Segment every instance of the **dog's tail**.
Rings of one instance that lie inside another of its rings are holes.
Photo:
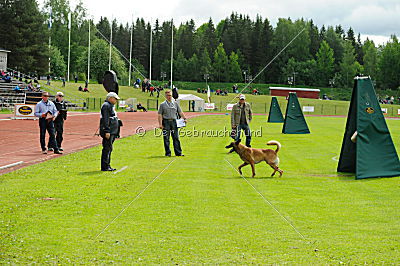
[[[276,145],[277,147],[277,149],[275,151],[277,154],[278,152],[281,148],[281,145],[278,141],[272,140],[268,142],[267,145]]]

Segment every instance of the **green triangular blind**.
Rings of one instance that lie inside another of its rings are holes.
[[[283,126],[282,133],[289,134],[306,134],[310,133],[308,126],[305,119],[300,105],[296,94],[291,92],[290,94],[289,92],[289,97]]]

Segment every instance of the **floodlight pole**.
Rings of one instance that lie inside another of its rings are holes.
[[[89,20],[89,27],[88,34],[89,32],[88,39],[88,60],[87,77],[87,81],[89,85],[90,77],[90,48],[91,42],[90,44],[91,38],[90,39],[91,25],[91,20]]]
[[[111,60],[112,46],[112,42],[113,26],[113,17],[112,17],[110,25],[111,27],[110,26],[111,30],[110,38],[109,53],[109,70],[111,70]]]
[[[149,78],[151,84],[152,78],[152,21],[151,19],[150,26],[150,48],[149,65]]]
[[[129,66],[129,73],[128,86],[132,85],[131,84],[131,68],[132,62],[131,64],[132,55],[132,51],[133,35],[133,26],[134,28],[133,19],[133,15],[132,17],[132,24],[131,28],[130,45],[130,49]]]
[[[174,28],[173,23],[173,18],[171,21],[171,64],[170,69],[171,73],[171,77],[170,81],[171,81],[170,87],[172,90],[173,86],[173,32]]]

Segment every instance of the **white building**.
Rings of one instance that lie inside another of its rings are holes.
[[[7,69],[7,54],[11,52],[10,51],[0,48],[0,71],[6,71]]]

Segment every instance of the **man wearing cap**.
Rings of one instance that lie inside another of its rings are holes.
[[[42,100],[36,104],[35,111],[35,117],[39,117],[40,137],[40,141],[42,152],[43,154],[47,154],[45,138],[46,129],[49,135],[49,142],[50,146],[54,149],[54,154],[63,154],[59,150],[55,139],[54,118],[58,116],[58,112],[53,102],[48,100],[49,98],[49,93],[44,91],[42,93]]]
[[[66,120],[67,116],[67,109],[66,104],[64,100],[64,94],[61,92],[57,92],[56,95],[55,101],[53,101],[54,105],[55,105],[58,112],[58,116],[54,119],[54,123],[56,138],[57,145],[59,150],[63,151],[61,144],[62,144],[63,138],[63,132],[64,120]],[[49,142],[49,151],[53,150],[53,148],[50,144],[50,140]]]
[[[163,136],[165,152],[165,156],[171,156],[170,143],[170,135],[172,135],[175,156],[183,156],[180,142],[179,138],[179,134],[176,120],[179,114],[183,118],[186,123],[186,118],[179,105],[173,98],[171,90],[165,90],[166,101],[160,104],[158,112],[158,116],[159,128],[163,130]]]
[[[115,138],[119,137],[119,124],[117,115],[114,109],[114,106],[120,98],[115,92],[111,92],[107,94],[106,99],[101,108],[100,129],[100,135],[103,139],[102,142],[103,150],[102,148],[101,165],[101,171],[113,171],[117,170],[110,166],[110,161],[111,153],[113,149],[113,143]]]
[[[234,105],[233,104],[231,115],[231,125],[233,130],[236,130],[236,135],[235,139],[236,141],[240,139],[241,131],[242,129],[245,133],[246,137],[246,145],[247,147],[251,147],[251,133],[249,125],[252,119],[252,112],[250,104],[245,101],[245,95],[240,93],[239,98],[239,102]]]

